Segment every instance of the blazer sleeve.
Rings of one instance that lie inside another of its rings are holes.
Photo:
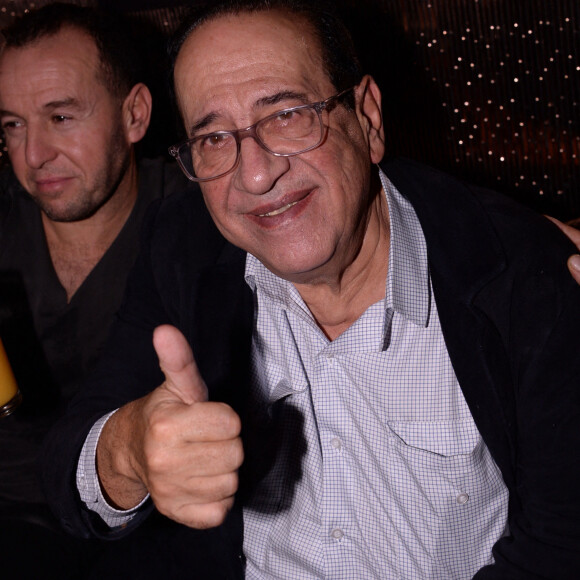
[[[495,564],[483,569],[474,577],[478,580],[531,580],[535,579],[574,580],[580,577],[580,288],[572,279],[566,267],[566,258],[574,249],[551,225],[538,222],[528,244],[524,244],[520,255],[512,256],[501,294],[507,307],[501,323],[496,320],[509,360],[512,392],[504,396],[505,406],[514,406],[505,414],[506,428],[513,434],[512,469],[510,492],[509,535],[498,541],[493,550]],[[489,361],[487,372],[494,373],[497,362]],[[488,314],[497,308],[483,308]]]

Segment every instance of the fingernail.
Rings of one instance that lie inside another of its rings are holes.
[[[572,255],[569,261],[571,267],[580,272],[580,255]]]

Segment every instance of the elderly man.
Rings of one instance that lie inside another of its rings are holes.
[[[136,47],[119,18],[69,4],[56,4],[28,13],[3,32],[3,43],[0,55],[0,121],[12,170],[3,171],[0,199],[0,330],[23,396],[22,406],[12,415],[0,420],[0,517],[29,524],[42,535],[42,545],[49,546],[49,528],[60,528],[49,513],[37,474],[36,461],[42,439],[79,386],[80,380],[95,364],[123,294],[127,274],[137,255],[140,226],[149,203],[176,188],[186,188],[187,179],[161,161],[136,162],[135,147],[148,130],[152,105],[150,91],[143,82],[143,67]],[[58,542],[58,548],[47,548],[58,565],[66,548]],[[6,537],[19,538],[3,519],[1,526]],[[19,572],[40,559],[38,555],[21,562]],[[34,532],[29,526],[23,533],[29,546]],[[70,545],[73,539],[62,538],[63,544]]]
[[[211,559],[215,577],[330,579],[576,578],[580,567],[579,347],[580,291],[565,267],[572,246],[550,222],[491,192],[471,188],[443,174],[408,161],[386,159],[380,91],[373,78],[360,72],[343,26],[322,3],[281,0],[244,2],[216,1],[191,16],[174,47],[174,84],[188,139],[171,150],[190,179],[200,182],[211,223],[199,198],[174,196],[160,205],[145,231],[145,245],[133,274],[120,319],[100,368],[49,442],[45,474],[63,523],[78,533],[112,537],[131,531],[154,508],[186,528],[211,528],[197,537],[216,550],[190,557],[191,570]],[[75,480],[77,489],[63,489],[62,482]]]

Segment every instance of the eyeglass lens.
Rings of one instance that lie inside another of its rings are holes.
[[[235,132],[218,132],[199,137],[182,145],[178,150],[180,160],[191,176],[200,179],[210,179],[227,173],[236,165],[239,152],[238,142],[248,136],[253,136],[262,148],[275,155],[286,156],[295,155],[317,146],[322,138],[322,124],[319,114],[311,104],[281,111],[260,120],[252,127]]]

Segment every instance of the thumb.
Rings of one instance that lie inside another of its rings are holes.
[[[163,325],[156,328],[153,335],[153,344],[159,359],[159,365],[165,376],[165,387],[187,405],[208,400],[207,388],[199,372],[191,349],[186,339],[178,329],[169,325]]]

